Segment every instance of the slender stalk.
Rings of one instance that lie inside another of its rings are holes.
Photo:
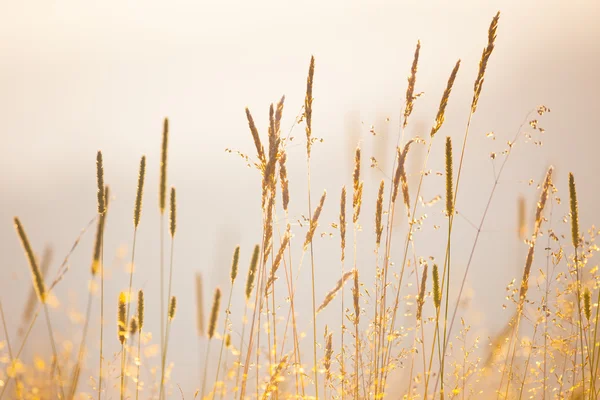
[[[229,317],[233,291],[233,283],[232,283],[230,291],[228,303],[225,315],[225,321],[223,331],[221,346],[218,363],[217,364],[217,372],[214,385],[216,386],[218,381],[219,377],[220,368],[224,345],[226,332],[227,332],[228,324]]]
[[[3,309],[2,303],[0,300],[0,314],[2,322],[2,325],[6,340],[8,350],[10,359],[11,365],[14,365],[15,358],[13,356],[12,348],[9,335],[5,318],[4,310]],[[18,380],[17,383],[18,385]]]
[[[92,291],[88,289],[88,297],[87,301],[85,318],[80,346],[79,347],[77,363],[73,373],[70,395],[69,393],[69,399],[74,399],[78,385],[83,361],[83,357],[85,352],[85,343],[89,326],[89,322],[91,314],[92,298]]]
[[[21,344],[17,353],[14,358],[18,360],[23,350],[31,332],[39,315],[41,304],[40,305],[32,318],[28,328],[26,331]],[[0,400],[3,398],[5,392],[11,381],[13,377],[9,375],[5,381],[0,394]]]
[[[140,399],[139,398],[139,390],[140,376],[141,354],[141,336],[143,331],[142,328],[140,328],[137,336],[138,338],[137,354],[136,361],[136,400]]]
[[[237,365],[235,369],[236,380],[235,378],[236,383],[235,387],[238,388],[239,386],[239,380],[240,376],[239,372],[241,367],[241,362],[243,350],[243,346],[246,326],[247,324],[247,315],[248,303],[249,302],[245,301],[243,317],[242,321],[243,323],[242,332],[240,338],[239,354],[237,364]]]
[[[54,358],[56,361],[56,368],[58,375],[59,385],[61,398],[64,399],[66,398],[65,395],[63,382],[59,359],[51,323],[47,303],[43,302],[43,307],[46,319],[48,334],[49,335]]]

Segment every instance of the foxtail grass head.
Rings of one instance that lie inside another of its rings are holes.
[[[127,297],[125,292],[121,292],[119,296],[118,303],[118,337],[121,344],[123,345],[125,341],[127,333],[126,309]]]
[[[167,176],[167,165],[168,151],[169,129],[169,122],[168,117],[164,119],[161,152],[160,176],[159,189],[159,209],[161,214],[164,214],[166,207]]]
[[[101,267],[101,260],[103,240],[105,225],[106,218],[109,205],[109,201],[110,197],[109,192],[109,187],[105,186],[104,192],[105,196],[105,209],[104,213],[98,216],[96,233],[94,245],[94,249],[91,267],[91,272],[92,276],[96,276]]]
[[[230,274],[230,278],[232,285],[233,285],[238,273],[239,256],[240,252],[240,246],[237,246],[234,251],[232,262],[232,264]]]
[[[591,296],[590,289],[586,288],[583,295],[584,299],[584,313],[586,317],[587,320],[589,321],[591,317],[592,306],[591,305]]]
[[[138,179],[137,190],[134,212],[134,227],[137,228],[139,224],[141,215],[142,208],[143,192],[145,176],[146,164],[146,157],[142,156],[140,163]]]
[[[18,217],[14,217],[14,225],[28,261],[33,280],[33,284],[36,292],[41,303],[46,303],[47,295],[44,279],[29,241],[24,229]]]
[[[441,304],[441,296],[440,283],[439,272],[437,264],[434,264],[433,267],[432,277],[433,279],[433,294],[434,304],[437,310],[439,308]]]
[[[139,290],[138,293],[137,314],[137,320],[139,332],[143,329],[144,323],[144,311],[145,305],[144,298],[144,294],[143,290]]]
[[[103,155],[102,157],[102,151],[98,151],[96,160],[97,178],[97,206],[98,214],[102,215],[105,211],[106,207],[105,203],[104,180]]]
[[[580,239],[579,221],[578,210],[578,205],[576,189],[575,181],[573,173],[569,173],[569,194],[570,202],[571,224],[571,229],[572,243],[575,248],[579,247]]]
[[[446,137],[445,155],[446,193],[446,213],[448,217],[452,217],[454,213],[454,202],[453,167],[453,163],[452,142],[450,137]]]
[[[212,339],[215,333],[216,329],[219,311],[220,306],[221,294],[221,290],[217,287],[214,294],[213,302],[211,310],[211,314],[209,323],[208,332],[208,339]]]
[[[129,325],[129,332],[130,336],[132,336],[139,332],[139,328],[137,320],[137,317],[133,316],[134,317],[131,317]]]
[[[177,308],[177,300],[176,296],[172,296],[170,300],[169,305],[168,317],[171,322],[175,317]]]
[[[475,113],[480,95],[482,90],[486,70],[489,59],[494,49],[497,29],[500,15],[499,11],[493,19],[488,30],[488,41],[487,45],[484,49],[479,64],[479,71],[474,86],[474,92],[471,107],[471,112]]]
[[[246,300],[249,300],[254,286],[255,277],[257,269],[260,250],[260,246],[256,245],[253,252],[247,278],[245,290],[245,294]]]
[[[171,237],[174,237],[176,232],[177,215],[176,204],[176,191],[174,187],[171,188],[170,199],[170,231]]]

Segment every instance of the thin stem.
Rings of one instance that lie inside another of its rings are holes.
[[[4,332],[6,338],[7,346],[9,354],[11,364],[14,364],[15,359],[14,359],[13,355],[12,348],[6,322],[2,303],[0,300],[0,315],[2,320],[2,324]]]
[[[56,361],[56,365],[58,376],[61,399],[65,399],[64,387],[63,382],[59,359],[51,323],[47,304],[44,301],[43,306],[47,324],[48,334],[50,338],[53,354]]]
[[[139,398],[139,388],[140,376],[141,354],[141,341],[142,329],[140,329],[137,336],[138,336],[137,358],[136,363],[137,368],[136,375],[136,400],[140,399]]]
[[[161,354],[164,352],[164,345],[165,323],[165,305],[164,282],[164,241],[165,222],[164,211],[161,211],[160,222],[160,316],[160,332]]]
[[[70,394],[68,398],[73,399],[75,396],[79,381],[82,363],[83,363],[83,357],[85,350],[85,343],[89,326],[89,322],[91,314],[92,298],[92,291],[88,289],[88,296],[86,310],[86,314],[83,329],[82,337],[79,348],[77,364],[74,371],[73,376]]]
[[[246,300],[245,303],[243,317],[243,321],[242,319],[243,324],[241,336],[240,338],[239,355],[237,363],[238,364],[236,368],[235,369],[236,379],[236,383],[235,387],[239,387],[239,380],[240,376],[239,371],[241,367],[241,361],[243,350],[243,344],[245,331],[247,323],[247,314],[248,304]]]
[[[314,370],[315,392],[316,400],[319,400],[318,379],[317,352],[316,308],[315,289],[315,275],[314,256],[313,243],[311,239],[310,246],[311,268],[311,278],[312,300],[313,326],[313,356]],[[311,191],[311,180],[310,157],[307,157],[307,172],[308,188],[307,192],[308,196],[309,216],[309,220],[312,220]]]
[[[503,171],[512,152],[513,147],[521,135],[521,129],[525,124],[533,111],[532,109],[526,116],[519,127],[513,139],[508,148],[504,159],[496,177],[480,222],[470,253],[460,287],[456,300],[454,309],[448,330],[448,337],[451,337],[451,334],[466,281],[472,262],[477,244],[484,224],[490,208],[491,204],[493,198]],[[464,155],[464,152],[472,115],[472,112],[469,117],[469,118],[463,143],[463,148],[461,152],[461,156],[454,194],[454,204],[456,204],[460,177]],[[447,342],[443,351],[446,352]],[[439,375],[436,384],[436,390],[439,379]]]
[[[159,395],[159,399],[163,399],[164,397],[164,385],[165,367],[168,348],[168,346],[171,324],[171,319],[167,319],[166,331],[165,336],[165,351],[163,352],[161,364],[161,377]]]
[[[15,356],[15,359],[19,359],[20,356],[28,339],[34,325],[39,315],[40,305],[32,319],[17,353]],[[0,393],[0,400],[2,399],[7,388],[11,382],[12,376],[9,375],[6,380],[4,384]]]
[[[221,362],[226,334],[227,330],[231,304],[232,299],[233,287],[233,281],[232,283],[229,296],[228,305],[226,311],[226,317],[225,319],[223,332],[220,351],[219,358],[219,360],[217,364],[217,371],[214,385],[216,385],[218,381],[220,369]]]
[[[210,338],[207,342],[205,357],[202,383],[201,390],[201,395],[200,400],[204,399],[205,390],[206,380],[210,350],[210,344],[211,340]],[[242,397],[239,398],[242,399]]]
[[[98,391],[98,400],[101,400],[102,392],[102,384],[103,362],[103,344],[104,322],[104,261],[104,253],[103,242],[104,234],[102,231],[100,240],[101,242],[100,275],[101,285],[100,324],[100,347],[99,368]]]
[[[167,325],[165,335],[164,350],[162,354],[163,361],[161,367],[161,375],[163,378],[161,378],[161,386],[162,388],[164,378],[164,371],[166,359],[166,355],[168,344],[168,337],[171,323],[168,315],[163,315],[167,321]],[[172,287],[173,262],[174,254],[174,236],[171,241],[170,260],[170,266],[168,288],[168,299],[171,299]]]

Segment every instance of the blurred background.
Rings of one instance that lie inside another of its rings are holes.
[[[243,110],[249,106],[265,141],[269,104],[287,95],[282,128],[296,138],[288,145],[292,221],[301,220],[307,212],[304,125],[293,125],[302,108],[310,55],[315,55],[313,133],[324,141],[313,146],[312,179],[313,206],[324,189],[330,193],[315,242],[318,302],[339,277],[339,238],[331,223],[337,220],[340,187],[350,185],[354,150],[359,143],[363,149],[364,205],[358,265],[368,273],[373,267],[373,210],[379,180],[389,177],[406,85],[417,39],[422,43],[416,90],[424,93],[417,101],[405,137],[428,136],[451,68],[460,57],[462,64],[446,114],[446,123],[436,138],[422,195],[425,202],[442,193],[443,136],[452,136],[457,153],[462,139],[481,52],[486,43],[489,23],[499,9],[501,14],[495,51],[491,58],[468,145],[457,208],[460,216],[454,233],[460,244],[453,254],[456,273],[462,276],[478,225],[504,151],[529,112],[544,103],[552,112],[539,118],[544,133],[525,128],[532,138],[521,137],[501,178],[469,275],[470,321],[483,338],[505,324],[509,314],[503,310],[506,283],[520,275],[527,246],[517,236],[517,198],[524,195],[529,224],[538,198],[537,186],[550,163],[556,167],[555,184],[565,198],[567,173],[572,170],[577,178],[582,229],[599,220],[597,150],[600,143],[598,26],[599,6],[595,1],[495,2],[306,1],[300,2],[237,1],[219,2],[3,2],[0,6],[0,138],[0,249],[2,256],[0,293],[14,337],[32,281],[12,224],[12,216],[19,215],[37,252],[51,245],[55,256],[49,272],[52,278],[77,237],[96,213],[95,154],[103,150],[106,180],[112,195],[105,242],[108,359],[118,351],[114,317],[118,292],[126,289],[133,228],[132,214],[140,155],[147,155],[148,167],[143,214],[138,235],[134,287],[146,290],[149,329],[158,343],[158,273],[159,241],[158,180],[162,119],[169,116],[171,127],[168,180],[178,191],[178,214],[173,291],[180,301],[168,357],[174,364],[172,378],[190,398],[199,386],[198,362],[206,343],[196,337],[194,274],[202,272],[207,303],[217,284],[228,294],[230,259],[235,245],[241,244],[241,273],[236,286],[232,310],[234,344],[238,343],[243,302],[241,292],[253,244],[260,242],[260,174],[227,148],[256,155]],[[79,344],[80,317],[84,310],[94,231],[87,232],[69,261],[70,272],[55,290],[60,304],[53,314],[58,338]],[[418,256],[443,258],[444,224],[443,201],[420,209],[429,216],[415,240]],[[408,158],[409,180],[413,196],[426,146],[415,144]],[[37,324],[32,353],[48,351],[43,325]],[[407,220],[398,222],[394,260],[400,259]],[[310,333],[310,302],[300,304],[300,324]],[[298,288],[302,296],[309,294],[309,268],[304,265]],[[556,228],[566,230],[564,204],[554,209]],[[91,328],[89,342],[97,344],[97,324]],[[87,365],[96,366],[97,352],[91,349]],[[296,236],[302,238],[305,228],[294,225]],[[382,169],[369,167],[373,155]],[[80,388],[89,388],[89,370]],[[311,348],[311,334],[304,341]]]

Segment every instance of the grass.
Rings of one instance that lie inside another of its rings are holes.
[[[104,282],[103,250],[109,197],[101,151],[97,155],[97,183],[96,238],[92,251],[91,279],[82,331],[72,333],[78,345],[74,356],[60,351],[53,327],[53,290],[67,273],[69,256],[76,250],[84,229],[60,267],[55,280],[48,280],[46,255],[39,261],[18,217],[14,221],[36,293],[26,305],[16,338],[11,335],[13,324],[4,318],[7,300],[0,304],[4,340],[0,398],[115,398],[119,398],[282,399],[382,399],[551,398],[596,399],[600,394],[598,375],[600,352],[598,337],[599,306],[598,270],[593,264],[598,230],[581,231],[574,174],[565,182],[555,182],[552,166],[538,186],[534,218],[527,222],[525,199],[518,196],[518,231],[515,239],[526,243],[527,250],[521,277],[506,283],[506,307],[511,313],[507,323],[490,338],[474,334],[462,302],[468,274],[502,176],[515,146],[526,145],[522,137],[543,133],[539,119],[550,110],[542,105],[530,112],[502,153],[493,154],[494,181],[472,242],[455,237],[453,227],[466,195],[460,179],[469,149],[470,130],[484,86],[486,70],[494,52],[500,15],[493,17],[474,83],[463,140],[439,139],[462,61],[457,61],[448,79],[428,138],[410,137],[412,112],[419,105],[418,73],[421,42],[416,44],[397,134],[393,165],[372,194],[365,191],[362,148],[355,149],[353,170],[347,177],[352,180],[352,248],[347,247],[347,187],[340,185],[339,219],[331,225],[339,235],[339,275],[328,293],[317,293],[315,282],[326,265],[321,250],[326,244],[318,241],[329,209],[337,209],[324,191],[313,209],[310,160],[319,155],[312,114],[320,112],[312,91],[318,84],[318,65],[314,57],[310,59],[303,110],[291,128],[304,126],[306,145],[306,193],[291,193],[287,173],[289,135],[281,134],[285,97],[270,105],[266,149],[257,124],[248,108],[245,112],[256,155],[239,154],[255,168],[261,189],[261,241],[252,249],[234,248],[226,307],[221,307],[222,291],[215,287],[209,319],[205,321],[202,275],[196,275],[198,341],[206,346],[198,371],[180,371],[198,378],[196,393],[177,393],[168,358],[169,340],[178,328],[175,318],[177,300],[172,283],[176,226],[176,191],[172,187],[167,205],[167,180],[168,120],[164,119],[159,183],[160,245],[160,292],[133,295],[135,248],[142,212],[146,157],[141,157],[133,216],[133,246],[128,282]],[[421,193],[424,186],[434,184],[428,163],[435,147],[444,148],[444,186],[436,187],[445,201],[431,205],[431,212],[444,216],[445,245],[443,263],[420,244],[428,239],[420,233],[427,227]],[[117,336],[104,336],[104,284],[123,286],[119,299]],[[51,355],[47,362],[42,355],[27,354],[30,333],[43,309]],[[144,321],[155,317],[160,323],[159,365],[154,365],[144,352],[153,343]],[[99,326],[99,368],[86,364],[88,327]],[[427,147],[416,185],[412,186],[406,164],[416,146],[423,144]],[[104,342],[120,341],[119,369],[105,359]],[[312,305],[309,325],[297,325],[297,297]],[[165,274],[165,213],[169,213],[170,252],[168,280]],[[233,286],[246,253],[250,258],[244,289]],[[91,308],[98,277],[100,282],[100,315],[94,315]],[[144,296],[159,296],[160,310],[145,310]],[[569,206],[561,204],[559,188],[568,187]],[[305,218],[290,214],[290,202],[307,213]],[[367,216],[361,206],[374,201],[375,216]],[[232,304],[243,301],[243,315],[233,315]],[[300,276],[310,276],[310,288],[298,283]],[[219,345],[219,359],[210,358],[210,349]],[[374,255],[371,265],[364,264],[363,252]],[[467,261],[458,258],[456,249],[467,250]],[[455,272],[457,262],[465,265],[463,276]],[[302,269],[305,256],[310,262],[310,272]],[[406,229],[396,226],[406,216]],[[375,239],[369,243],[366,226]],[[336,317],[325,321],[322,312]]]

